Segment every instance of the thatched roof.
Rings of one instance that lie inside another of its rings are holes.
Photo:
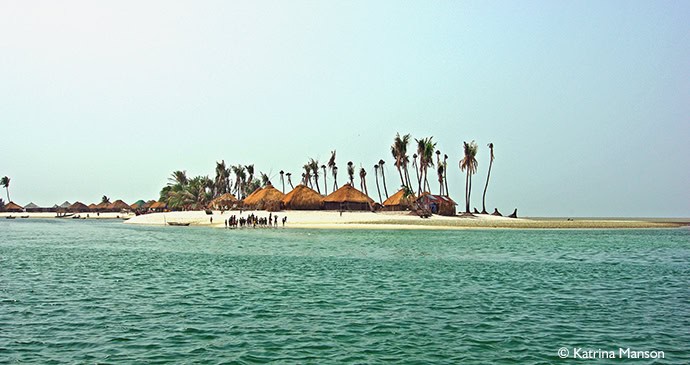
[[[10,211],[19,212],[23,211],[23,208],[17,204],[11,201],[5,205],[4,208],[6,211]]]
[[[60,206],[59,204],[58,208],[68,209],[71,205],[72,204],[67,201],[63,202]]]
[[[111,204],[109,208],[112,210],[118,210],[116,211],[123,210],[130,210],[131,208],[128,204],[121,200],[117,200]]]
[[[90,208],[86,205],[78,201],[74,203],[68,208],[69,211],[76,212],[86,212],[90,211]]]
[[[25,209],[39,209],[40,207],[32,202],[28,203],[24,208]]]
[[[93,203],[92,203],[88,205],[89,209],[91,210],[95,210],[97,208],[97,204]]]
[[[388,206],[393,206],[402,205],[409,206],[412,202],[416,200],[416,196],[413,193],[406,198],[404,196],[405,192],[404,189],[400,189],[399,191],[394,194],[384,201],[382,205],[385,207]]]
[[[134,203],[130,205],[131,209],[139,209],[143,207],[146,203],[144,200],[139,200]]]
[[[447,196],[437,195],[432,194],[428,192],[423,192],[419,199],[424,199],[430,202],[434,202],[444,204],[448,204],[457,205],[457,204],[454,200]]]
[[[246,198],[244,200],[244,204],[250,206],[254,206],[260,209],[267,204],[271,204],[280,203],[285,196],[284,194],[269,184],[263,188],[256,191]]]
[[[256,189],[242,200],[245,204],[249,199],[249,201],[253,201],[253,200],[258,193],[263,190],[263,187],[260,187]]]
[[[318,193],[312,189],[304,185],[299,185],[292,190],[292,191],[285,195],[282,201],[286,209],[305,210],[316,210],[321,209],[323,202],[323,197]]]
[[[225,193],[211,201],[210,206],[216,208],[222,208],[229,207],[238,202],[238,200],[233,194],[229,193]]]
[[[103,211],[108,210],[110,209],[110,205],[111,203],[106,202],[102,202],[98,204],[97,204],[95,208],[96,210]]]
[[[342,186],[337,190],[327,196],[322,200],[326,203],[364,203],[373,204],[375,201],[348,183]]]
[[[155,202],[151,204],[149,208],[152,209],[165,209],[167,206],[167,204],[163,202]]]
[[[150,200],[146,202],[142,207],[144,209],[150,209],[153,204],[157,202],[154,200]]]

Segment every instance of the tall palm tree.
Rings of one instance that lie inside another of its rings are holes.
[[[8,203],[11,202],[9,191],[10,181],[11,179],[7,176],[2,176],[4,177],[0,178],[0,185],[2,185],[2,187],[6,189],[7,196],[8,200]]]
[[[291,180],[291,175],[293,175],[289,172],[285,174],[287,177],[288,183],[291,187],[291,189],[294,189],[294,187]]]
[[[262,172],[260,172],[261,182],[262,186],[272,185],[268,176],[268,175]]]
[[[447,165],[448,155],[446,154],[444,154],[443,166],[444,170],[444,174],[445,190],[446,196],[449,196],[448,181],[447,176],[447,172],[448,168]]]
[[[313,189],[313,185],[311,182],[311,165],[308,164],[310,163],[307,163],[303,165],[304,172],[302,175],[302,182],[305,186],[309,186],[310,184]]]
[[[245,168],[243,165],[239,164],[231,167],[236,177],[235,185],[235,189],[236,195],[238,199],[243,199],[244,185],[246,179]]]
[[[433,160],[433,156],[436,144],[436,143],[432,141],[433,136],[428,138],[424,138],[420,140],[416,140],[417,142],[417,152],[419,157],[420,179],[420,188],[419,195],[424,191],[431,191],[430,187],[428,183],[428,168],[434,165]]]
[[[483,192],[482,205],[483,209],[482,210],[482,214],[488,214],[485,208],[485,199],[491,172],[492,164],[494,160],[494,147],[493,143],[489,143],[488,146],[490,149],[490,161],[486,182],[485,187]]]
[[[246,170],[248,175],[247,180],[250,184],[251,183],[254,177],[254,164],[251,164],[246,166]]]
[[[327,184],[327,166],[325,165],[321,165],[322,171],[323,169],[324,185],[324,195],[328,195]]]
[[[280,174],[280,178],[282,187],[282,191],[284,194],[285,189],[284,172],[282,169],[279,173]]]
[[[385,171],[384,167],[385,161],[382,159],[380,159],[378,163],[378,165],[380,169],[381,174],[384,188],[385,195],[388,200],[389,194],[388,196],[385,178]]]
[[[337,177],[338,167],[335,165],[333,165],[333,166],[331,169],[334,180],[334,184],[333,191],[336,191],[338,188],[337,181]]]
[[[327,164],[328,168],[330,169],[332,174],[334,178],[334,186],[333,191],[337,190],[337,183],[335,180],[337,173],[336,160],[335,162],[336,156],[336,150],[332,150],[334,151],[331,151],[331,156]],[[327,193],[327,188],[326,190],[326,195]],[[325,177],[325,173],[324,171],[324,175]]]
[[[366,183],[366,175],[367,175],[366,171],[362,166],[359,173],[359,174],[361,181],[361,188],[364,193],[368,196],[368,191]]]
[[[406,180],[407,173],[405,171],[405,177],[403,174],[404,170],[406,170],[409,159],[407,155],[407,147],[409,143],[411,136],[409,133],[401,137],[399,133],[396,133],[393,144],[391,147],[391,153],[395,160],[395,165],[399,173],[401,182],[401,186],[409,186],[409,180]]]
[[[319,178],[319,173],[320,173],[318,160],[311,158],[308,164],[311,170],[313,178],[317,188],[317,191],[320,195]]]
[[[105,195],[103,195],[101,201],[101,203],[110,203],[110,198]]]
[[[440,185],[439,195],[446,195],[448,194],[444,194],[444,168],[443,164],[439,163],[438,162],[437,171],[438,177],[438,181]]]
[[[350,182],[351,185],[354,186],[354,166],[352,161],[349,161],[347,164],[347,172],[349,176]]]
[[[419,164],[418,166],[417,159],[418,157],[417,153],[414,153],[413,156],[413,167],[415,168],[416,176],[418,183],[418,194],[422,193],[421,192],[421,181],[419,169]],[[411,191],[411,186],[410,189]]]
[[[375,176],[376,185],[380,203],[382,203],[383,202],[380,189],[378,177],[379,164],[375,164],[374,166]]]
[[[464,152],[464,158],[460,161],[459,166],[462,171],[466,171],[466,209],[465,214],[470,214],[471,179],[471,175],[475,174],[477,169],[478,163],[475,157],[477,152],[478,147],[474,140],[471,143],[463,142]]]
[[[216,162],[215,176],[214,187],[214,195],[215,197],[219,196],[228,192],[229,188],[229,178],[230,172],[227,168],[223,159],[221,162]]]

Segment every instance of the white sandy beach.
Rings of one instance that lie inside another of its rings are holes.
[[[281,219],[287,215],[286,228],[358,229],[446,229],[497,228],[651,228],[680,227],[681,223],[661,220],[657,221],[651,221],[632,219],[532,219],[499,217],[488,215],[477,215],[473,217],[449,217],[435,215],[429,218],[421,218],[408,212],[345,212],[341,214],[336,211],[282,211],[271,213],[264,211],[232,211],[213,211],[213,215],[208,215],[201,211],[154,213],[134,217],[126,221],[127,224],[165,225],[169,222],[188,223],[194,226],[225,227],[224,221],[232,215],[239,217],[253,214],[259,217],[267,217],[271,214],[279,217],[278,226],[282,227]]]
[[[135,216],[133,213],[105,212],[101,213],[90,212],[86,213],[76,213],[73,215],[66,217],[57,217],[56,212],[0,212],[0,219],[4,219],[9,216],[19,219],[23,218],[42,219],[58,218],[61,219],[70,219],[76,216],[87,219],[128,219]]]

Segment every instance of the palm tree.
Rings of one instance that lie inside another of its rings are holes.
[[[331,156],[327,164],[327,167],[331,170],[331,174],[333,175],[335,181],[335,178],[337,174],[336,161],[335,162],[336,156],[336,150],[332,150],[334,151],[331,151]],[[337,185],[334,181],[334,187],[333,191],[337,190]],[[333,171],[334,168],[336,168],[336,171]],[[326,190],[326,196],[327,194],[327,188]],[[324,171],[324,176],[326,175]]]
[[[433,156],[436,144],[432,140],[433,136],[428,138],[424,138],[420,140],[416,140],[417,142],[417,152],[419,157],[420,179],[420,187],[419,194],[421,194],[422,190],[427,191],[431,191],[430,187],[428,183],[428,168],[434,165],[433,160]]]
[[[325,191],[324,194],[327,195],[328,195],[327,188],[327,169],[326,171],[327,166],[325,165],[321,165],[321,167],[323,171],[324,183],[324,187]]]
[[[350,179],[350,183],[353,187],[354,185],[354,168],[353,163],[354,162],[350,161],[346,164],[348,165],[347,170]]]
[[[440,185],[439,195],[446,195],[448,194],[444,194],[444,166],[440,163],[438,163],[437,170],[438,177],[438,181]]]
[[[474,140],[468,144],[467,142],[463,142],[464,150],[464,158],[460,161],[459,166],[462,171],[466,171],[466,209],[465,214],[470,214],[471,179],[471,175],[475,173],[477,169],[478,163],[475,157],[477,152],[477,145]]]
[[[173,185],[178,184],[182,186],[186,186],[188,183],[188,179],[186,175],[186,171],[182,170],[183,171],[177,170],[172,173],[170,178],[168,179],[169,181],[168,185]]]
[[[488,214],[485,208],[485,199],[491,172],[492,164],[494,160],[494,149],[493,151],[494,146],[493,143],[489,143],[488,146],[490,149],[490,162],[485,187],[483,192],[482,205],[483,209],[482,210],[482,214]]]
[[[319,172],[320,174],[318,160],[311,158],[308,164],[311,170],[313,178],[317,188],[317,191],[320,195],[319,178]]]
[[[101,203],[110,203],[110,198],[105,195],[103,195],[101,201]]]
[[[244,192],[244,184],[246,177],[245,171],[245,167],[240,164],[231,167],[236,177],[235,186],[236,195],[238,199],[243,199],[242,193]]]
[[[378,165],[380,168],[382,178],[384,189],[385,195],[387,198],[388,200],[389,194],[388,196],[387,190],[384,171],[385,171],[384,167],[385,161],[382,159],[380,159],[378,163]]]
[[[260,172],[261,182],[262,186],[272,185],[268,176],[268,175],[262,172]]]
[[[311,182],[311,166],[307,163],[303,165],[304,172],[305,171],[302,175],[302,182],[305,186],[310,185],[313,189],[313,185]]]
[[[333,191],[336,191],[338,188],[337,181],[337,177],[338,167],[335,165],[333,165],[333,166],[331,169],[334,180],[334,186]]]
[[[282,187],[282,191],[284,194],[285,186],[284,175],[284,171],[282,170],[278,173],[280,173],[280,178]]]
[[[254,165],[252,164],[246,166],[246,170],[248,174],[248,176],[247,181],[251,183],[254,177]]]
[[[6,189],[7,196],[8,200],[8,203],[11,202],[9,191],[10,181],[11,179],[7,176],[2,176],[4,177],[0,178],[0,185],[2,185],[2,187]]]
[[[380,203],[384,202],[383,201],[381,195],[378,177],[379,164],[375,164],[374,166],[375,176],[376,185]]]
[[[448,182],[447,175],[447,169],[448,171],[447,163],[448,155],[446,154],[444,154],[444,158],[443,162],[444,172],[445,190],[446,196],[449,196]]]
[[[418,183],[418,194],[422,193],[421,192],[421,182],[419,170],[419,165],[418,167],[417,160],[418,156],[415,152],[415,154],[413,154],[413,167],[415,168],[416,176]]]
[[[288,182],[291,187],[291,189],[294,189],[294,187],[291,180],[291,175],[293,175],[289,172],[285,174],[287,177]]]
[[[214,197],[219,196],[228,192],[229,188],[229,183],[228,181],[230,173],[230,170],[226,168],[224,160],[220,162],[216,162],[216,168],[215,172],[216,174],[214,184],[214,190],[215,192]]]
[[[409,180],[406,180],[403,174],[403,170],[405,170],[405,176],[408,176],[406,171],[409,160],[407,153],[407,147],[411,137],[409,133],[401,137],[399,133],[396,133],[396,137],[394,138],[394,142],[391,148],[391,153],[395,160],[395,165],[399,173],[401,181],[401,185],[405,186],[409,186]]]
[[[359,174],[361,181],[361,187],[363,192],[368,196],[368,191],[366,183],[366,175],[367,175],[366,171],[362,166],[359,173]]]

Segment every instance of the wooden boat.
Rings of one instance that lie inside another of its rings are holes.
[[[190,224],[189,222],[185,223],[181,222],[167,222],[168,225],[173,226],[189,226]]]
[[[16,219],[16,217],[12,216],[6,216],[6,219]]]
[[[19,217],[25,219],[30,217],[28,216],[30,215],[23,215],[25,216],[21,216]]]

